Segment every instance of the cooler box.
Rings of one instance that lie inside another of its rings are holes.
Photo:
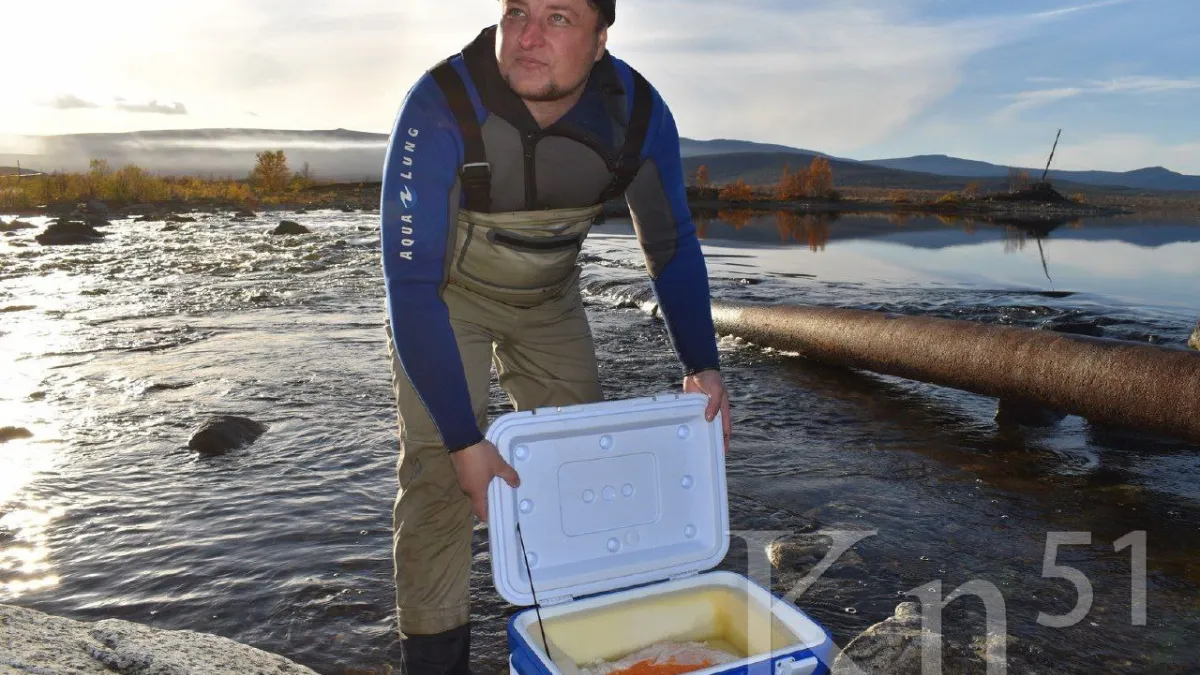
[[[803,613],[740,574],[709,571],[723,560],[729,547],[728,509],[721,418],[705,422],[706,395],[674,394],[504,414],[491,425],[486,436],[521,476],[521,487],[515,490],[496,478],[489,489],[489,533],[493,579],[500,596],[515,605],[531,607],[510,618],[507,631],[511,671],[520,675],[574,675],[599,660],[613,662],[661,641],[701,643],[735,653],[738,660],[693,671],[698,674],[822,675],[829,672],[832,642],[827,631]],[[539,627],[534,594],[545,626]],[[542,642],[542,627],[550,648]]]

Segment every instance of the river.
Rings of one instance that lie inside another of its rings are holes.
[[[32,434],[0,445],[0,600],[82,620],[113,618],[214,633],[290,657],[323,673],[384,672],[397,660],[392,603],[391,506],[395,491],[396,429],[384,339],[377,214],[322,211],[239,221],[207,213],[169,233],[161,224],[114,220],[103,243],[40,248],[31,229],[0,238],[0,422]],[[822,530],[858,530],[865,536],[797,600],[800,607],[829,628],[840,646],[939,580],[944,594],[974,579],[999,588],[1006,606],[1010,673],[1036,667],[1063,673],[1193,672],[1200,657],[1200,455],[1194,445],[1092,425],[1074,416],[1048,427],[997,427],[994,400],[900,379],[818,365],[726,336],[720,342],[733,405],[734,436],[727,456],[732,528],[776,532],[784,541]],[[1048,232],[928,217],[807,217],[726,213],[700,223],[716,298],[795,302],[1084,331],[1129,340],[1183,347],[1200,311],[1200,224],[1183,219],[1110,218],[1066,223]],[[608,398],[634,397],[678,388],[679,371],[653,303],[630,222],[617,218],[595,228],[584,249],[584,287]],[[479,526],[473,580],[475,658],[480,673],[504,668],[504,620],[514,612],[492,589],[484,527]],[[254,444],[220,457],[200,457],[185,448],[191,430],[212,414],[246,415],[270,426]],[[1087,533],[1087,543],[1060,546],[1052,562],[1082,571],[1093,596],[1081,620],[1063,629],[1041,625],[1038,614],[1067,614],[1078,600],[1071,580],[1042,575],[1049,541],[1062,532]],[[982,635],[983,605],[969,598],[947,608],[947,634]],[[785,560],[770,582],[782,595],[816,560]],[[292,237],[266,235],[283,216],[311,227],[314,234]],[[747,545],[738,538],[721,568],[746,573]],[[1145,558],[1145,626],[1137,620],[1137,559]],[[507,410],[503,394],[492,385],[492,413]]]

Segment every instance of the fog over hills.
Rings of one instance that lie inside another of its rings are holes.
[[[254,165],[258,151],[284,149],[293,170],[307,163],[316,179],[379,182],[388,140],[388,135],[342,129],[324,130],[228,129],[158,130],[118,133],[41,136],[0,136],[0,168],[1,173],[15,173],[14,166],[46,172],[86,170],[91,159],[104,158],[114,168],[131,163],[158,174],[243,178]],[[830,159],[838,185],[920,189],[956,189],[975,179],[987,187],[1003,186],[1010,168],[985,162],[938,155],[861,161],[830,156],[821,152],[782,145],[727,139],[700,140],[681,138],[685,170],[691,172],[702,163],[707,166],[712,181],[725,182],[742,178],[751,183],[774,183],[785,164],[797,169],[808,164],[815,155]],[[1187,176],[1158,166],[1124,172],[1051,170],[1050,176],[1063,187],[1080,186],[1122,187],[1145,190],[1177,190],[1200,191],[1200,176]],[[1030,168],[1031,175],[1038,176],[1042,170]]]

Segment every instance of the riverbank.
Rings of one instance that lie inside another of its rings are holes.
[[[924,214],[977,219],[1008,219],[1019,221],[1059,220],[1153,213],[1200,217],[1200,196],[1191,194],[1121,195],[1088,195],[1083,202],[1052,195],[1046,200],[1035,195],[1015,198],[1003,194],[965,197],[957,193],[859,188],[847,188],[838,199],[783,200],[767,198],[736,200],[715,198],[715,190],[689,189],[688,204],[695,215],[713,217],[720,211],[745,210],[760,212],[827,213],[892,213],[903,216]],[[109,200],[104,203],[119,217],[166,216],[173,213],[258,211],[265,212],[331,209],[347,212],[378,212],[380,204],[381,183],[336,183],[321,185],[267,199],[178,198],[150,201],[128,202]],[[69,200],[33,207],[0,209],[6,215],[25,217],[70,215],[81,201]],[[604,216],[612,218],[629,217],[629,209],[623,200],[614,200],[605,207]]]

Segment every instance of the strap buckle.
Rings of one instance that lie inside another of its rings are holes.
[[[491,172],[490,163],[486,162],[476,162],[464,164],[461,169],[461,176],[464,183],[481,184],[489,182],[491,177]]]

